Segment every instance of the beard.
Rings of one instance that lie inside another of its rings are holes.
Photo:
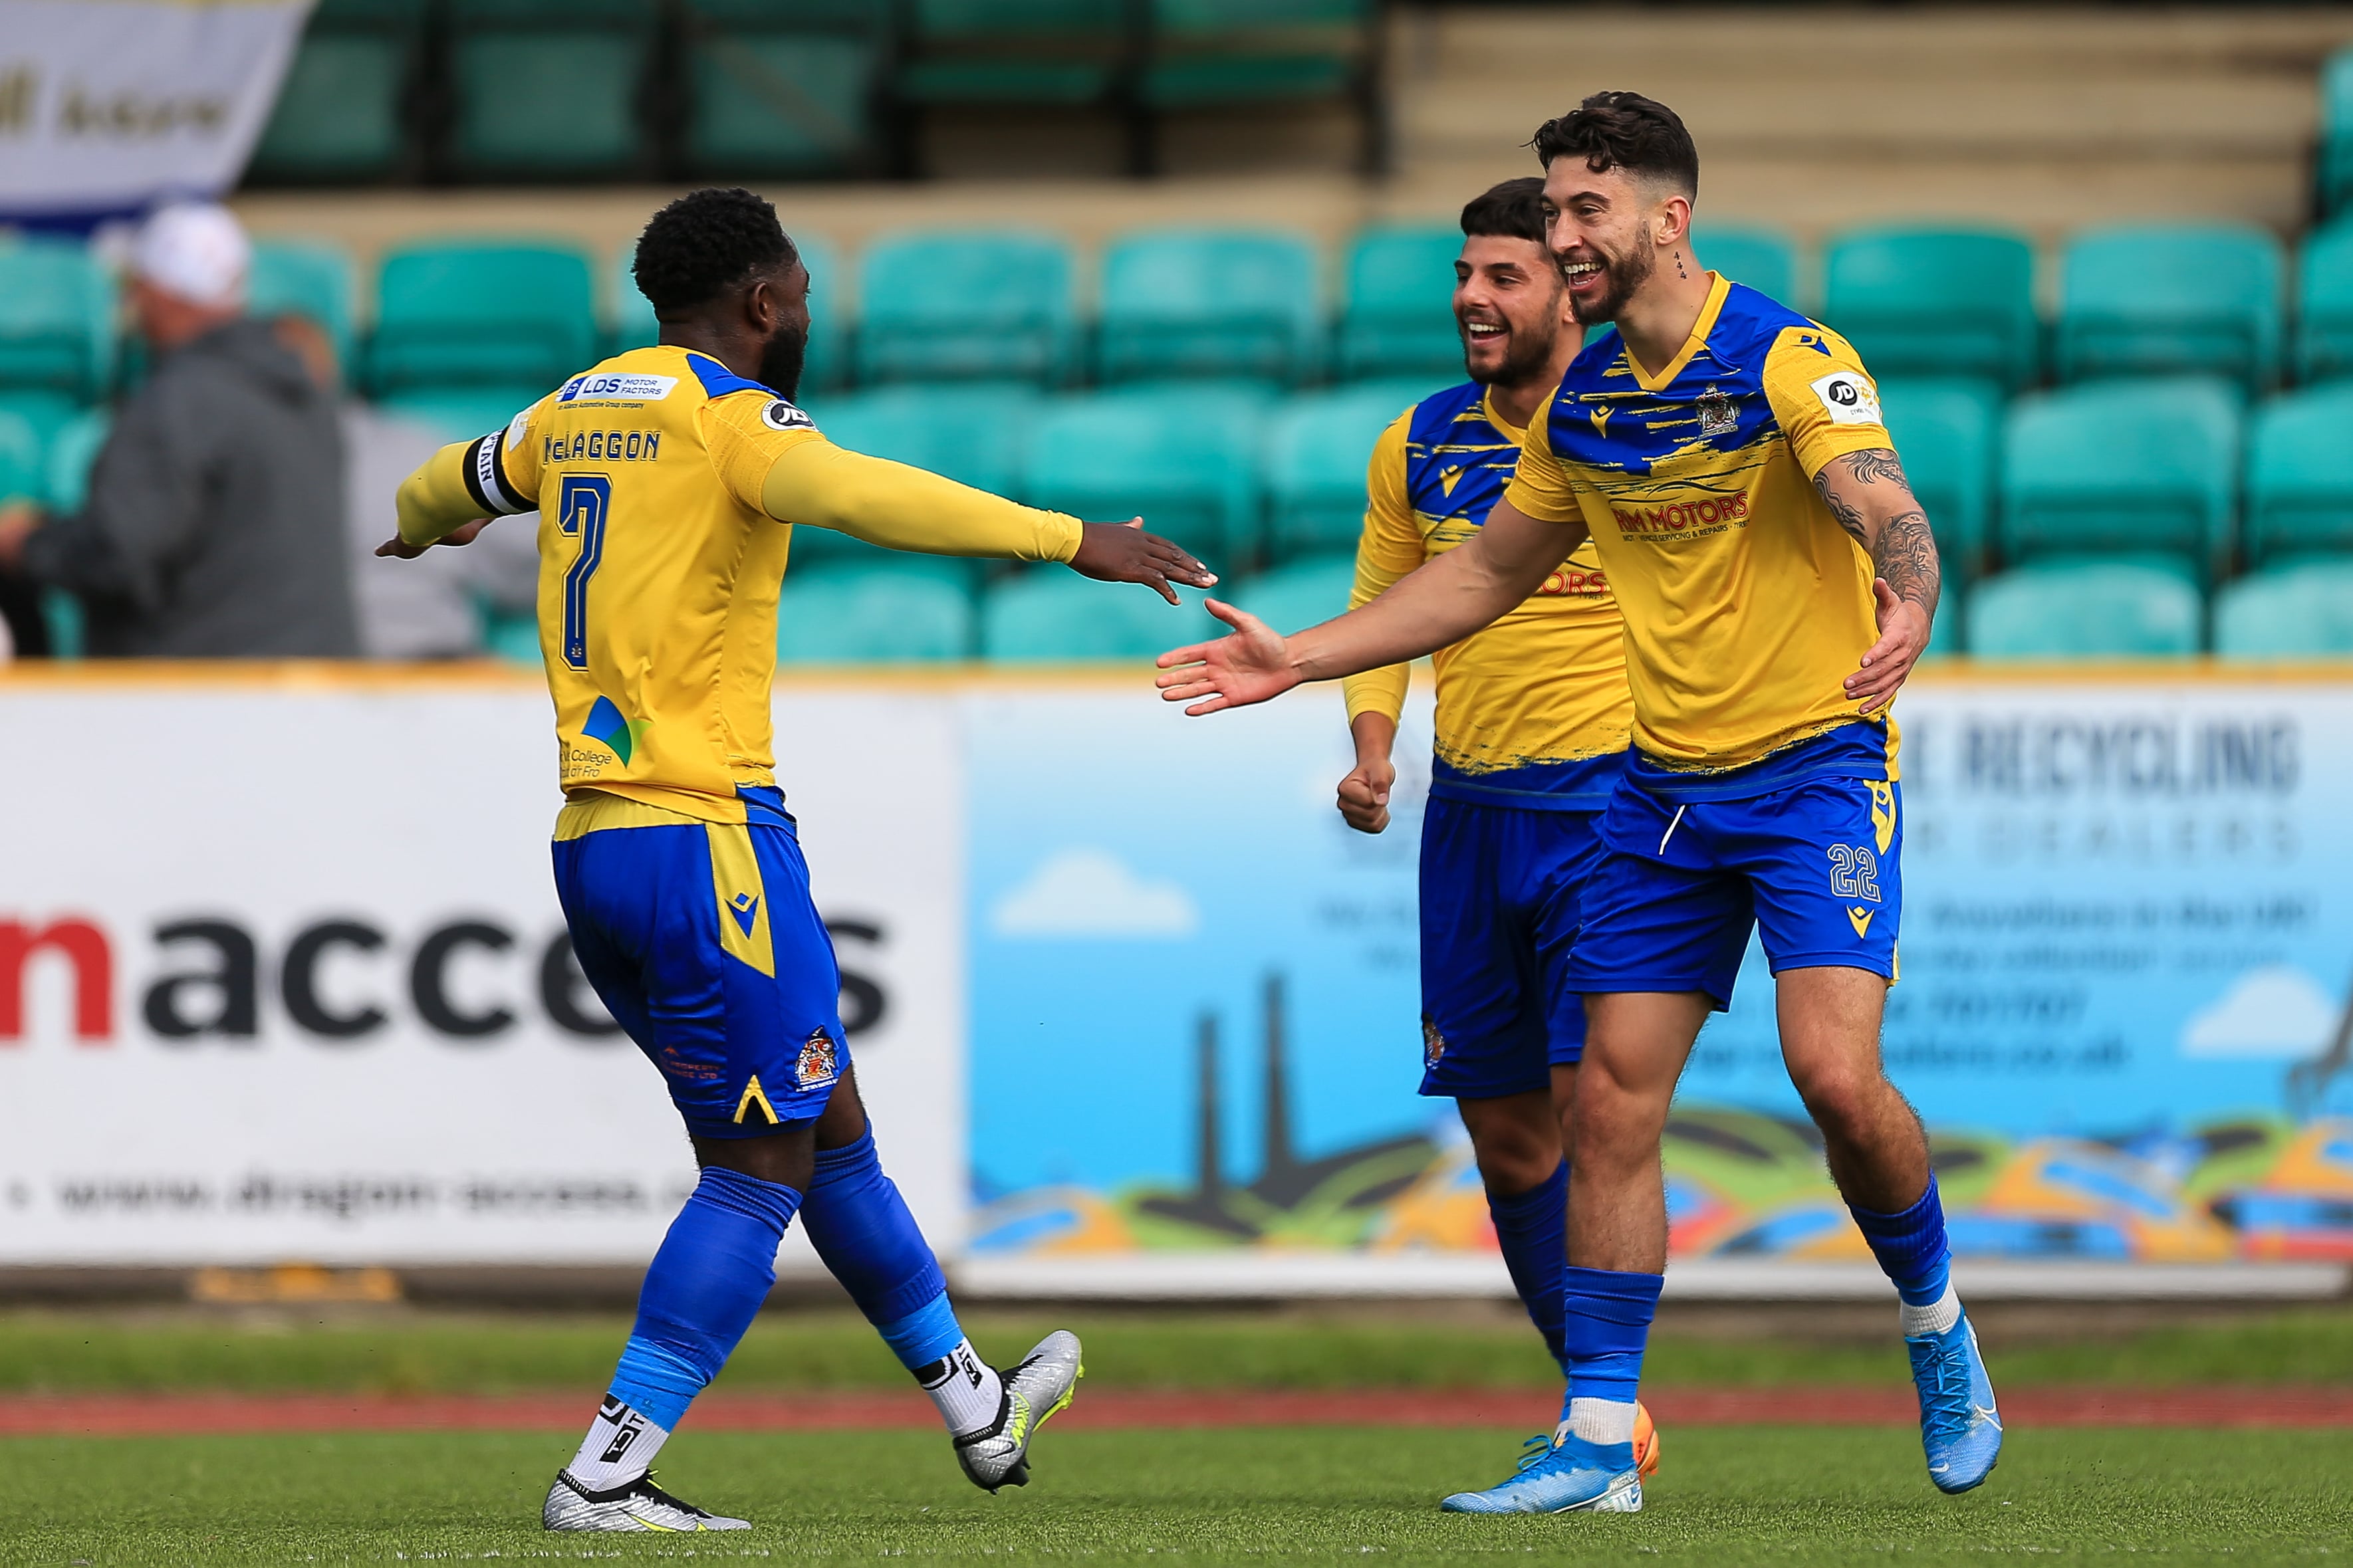
[[[763,345],[759,365],[758,381],[787,402],[796,401],[804,368],[807,344],[807,331],[786,327],[781,329]]]
[[[1582,326],[1615,321],[1630,296],[1650,279],[1656,266],[1655,248],[1639,244],[1622,257],[1595,252],[1603,264],[1603,289],[1592,298],[1571,295],[1572,312]]]
[[[1527,381],[1548,367],[1556,342],[1556,333],[1539,336],[1534,329],[1514,326],[1509,329],[1508,345],[1503,360],[1492,369],[1483,372],[1470,362],[1466,345],[1465,370],[1469,379],[1482,385],[1511,384]]]

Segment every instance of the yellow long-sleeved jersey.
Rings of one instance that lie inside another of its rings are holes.
[[[774,785],[770,707],[780,585],[794,525],[827,526],[892,548],[1042,561],[1071,560],[1082,536],[1077,519],[1024,507],[916,469],[836,448],[799,407],[702,354],[663,345],[630,351],[573,378],[494,434],[445,448],[401,486],[397,512],[403,539],[427,544],[476,517],[539,512],[539,637],[555,711],[562,787],[623,797],[703,821],[744,822],[740,789]]]
[[[1624,662],[1622,616],[1589,541],[1572,554],[1535,594],[1489,626],[1435,655],[1437,704],[1432,795],[1479,803],[1555,810],[1597,810],[1614,785],[1628,742],[1632,707]],[[1364,605],[1421,564],[1471,539],[1512,479],[1527,433],[1500,418],[1481,386],[1470,383],[1426,397],[1391,425],[1377,443],[1367,471],[1368,506],[1358,552],[1352,607]],[[1344,679],[1349,720],[1369,710],[1398,718],[1409,686],[1409,666],[1400,664]]]
[[[1873,384],[1843,338],[1755,291],[1715,276],[1705,305],[1678,356],[1654,376],[1634,366],[1615,331],[1580,353],[1531,432],[1507,498],[1530,518],[1586,523],[1625,610],[1635,730],[1630,777],[1669,798],[1700,798],[1718,789],[1750,789],[1765,777],[1831,772],[1862,779],[1894,780],[1898,740],[1892,718],[1862,716],[1841,685],[1877,637],[1871,558],[1838,524],[1812,480],[1843,454],[1892,447]]]

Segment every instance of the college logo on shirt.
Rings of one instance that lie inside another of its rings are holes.
[[[814,422],[807,413],[788,401],[779,398],[768,404],[761,415],[763,424],[771,429],[781,432],[796,429],[815,429]]]

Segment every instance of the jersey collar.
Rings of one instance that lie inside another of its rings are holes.
[[[1492,400],[1492,387],[1482,389],[1480,401],[1482,415],[1488,423],[1515,447],[1525,448],[1530,426],[1514,426],[1500,415]],[[1542,419],[1553,398],[1548,396],[1536,411],[1535,419]],[[1558,395],[1556,387],[1553,395]]]
[[[1655,377],[1645,373],[1621,338],[1621,353],[1629,368],[1641,390],[1651,393],[1662,391],[1681,374],[1706,342],[1728,296],[1730,280],[1711,270],[1711,288],[1704,306],[1680,351]]]

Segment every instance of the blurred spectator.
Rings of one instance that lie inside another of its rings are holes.
[[[138,328],[154,356],[153,374],[122,406],[95,461],[83,509],[71,517],[47,517],[23,502],[0,510],[0,567],[34,584],[66,589],[83,602],[88,651],[96,656],[168,658],[348,657],[358,653],[346,535],[343,440],[334,399],[268,323],[247,318],[243,306],[250,247],[233,216],[217,205],[194,204],[163,208],[142,226],[132,247],[128,295]]]

